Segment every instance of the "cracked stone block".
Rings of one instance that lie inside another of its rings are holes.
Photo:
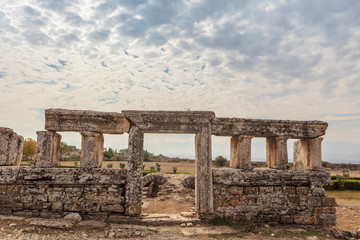
[[[82,145],[81,152],[80,167],[83,168],[100,168],[102,165],[103,160],[103,156],[104,138],[102,133],[94,132],[81,132],[82,138]]]
[[[15,133],[12,129],[8,128],[0,127],[0,166],[19,166],[22,157],[23,151],[23,147],[24,141],[23,137]]]
[[[51,131],[37,131],[37,147],[35,157],[35,166],[41,168],[51,168],[58,165],[58,163],[60,156],[60,147],[61,135],[55,132]]]

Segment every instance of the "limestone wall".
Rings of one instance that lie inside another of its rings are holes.
[[[122,169],[77,168],[72,169],[15,167],[0,167],[0,214],[7,214],[31,216],[52,217],[62,217],[70,212],[76,212],[80,214],[86,219],[105,219],[112,215],[123,215],[126,207],[124,198],[126,181],[126,170]]]
[[[317,171],[275,170],[259,170],[248,172],[237,169],[213,169],[214,195],[214,213],[234,223],[242,224],[257,223],[265,223],[299,224],[312,225],[331,226],[336,224],[335,205],[335,199],[327,197],[323,186],[329,184],[330,176],[329,172]]]

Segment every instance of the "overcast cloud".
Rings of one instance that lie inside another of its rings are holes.
[[[102,111],[120,111],[125,109],[144,110],[212,110],[219,116],[280,119],[322,120],[330,123],[324,142],[323,160],[360,162],[360,60],[360,0],[334,1],[325,0],[263,1],[173,0],[153,1],[137,0],[133,1],[45,0],[14,1],[2,0],[0,4],[0,126],[10,127],[25,137],[36,138],[35,131],[44,129],[44,108],[88,109]],[[193,156],[193,136],[165,136],[161,137],[149,135],[146,139],[146,147],[155,152],[172,155]],[[229,153],[228,138],[215,138],[213,155]],[[126,147],[126,136],[105,138],[105,145],[115,147],[115,142],[122,142],[118,148]],[[253,158],[264,158],[263,142],[255,140]],[[79,145],[80,136],[66,135],[69,143]]]

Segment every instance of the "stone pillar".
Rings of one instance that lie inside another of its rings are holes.
[[[196,175],[195,182],[195,203],[198,214],[208,214],[213,212],[213,190],[212,167],[212,159],[211,136],[211,126],[210,122],[207,126],[203,127],[200,131],[196,133],[195,138],[195,161],[196,167],[195,171]]]
[[[24,140],[22,136],[16,134],[12,129],[8,128],[0,127],[0,166],[19,166],[22,158],[23,152],[23,148]]]
[[[288,162],[287,147],[287,138],[283,137],[267,137],[266,140],[266,161],[267,167],[275,169],[286,169],[287,167]]]
[[[132,126],[129,132],[128,151],[129,159],[127,167],[127,175],[126,190],[125,195],[126,205],[125,214],[131,216],[137,216],[141,214],[142,196],[142,187],[143,165],[143,148],[144,134],[141,129],[136,126]]]
[[[322,159],[321,152],[321,145],[323,138],[313,138],[311,139],[305,139],[299,140],[294,142],[293,153],[294,151],[294,167],[295,169],[310,170],[319,170],[322,166],[322,162],[321,164]]]
[[[102,133],[94,132],[81,132],[82,138],[81,152],[80,167],[85,168],[101,168],[103,160],[103,154],[104,140],[103,135]]]
[[[239,169],[250,170],[251,168],[251,142],[252,136],[232,136],[231,138],[230,165],[232,168]]]
[[[35,167],[44,168],[51,168],[58,165],[58,163],[60,156],[60,147],[61,135],[53,131],[37,131],[37,146],[35,156],[35,161],[34,165]]]

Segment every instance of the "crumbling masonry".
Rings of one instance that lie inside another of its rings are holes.
[[[213,112],[207,111],[123,111],[119,113],[56,109],[47,109],[45,113],[45,131],[38,131],[37,148],[33,167],[19,167],[22,151],[23,139],[8,128],[0,128],[0,214],[7,214],[49,217],[61,217],[70,212],[78,212],[86,219],[100,219],[115,222],[124,216],[135,217],[141,215],[142,193],[143,142],[145,133],[175,133],[195,135],[195,200],[196,210],[200,218],[219,216],[236,223],[272,222],[289,224],[293,223],[328,226],[336,224],[335,209],[335,200],[326,196],[323,186],[330,183],[330,175],[321,169],[321,141],[328,124],[320,121],[298,121],[264,120],[233,118],[217,118]],[[103,134],[122,134],[129,133],[128,149],[129,161],[127,170],[101,169],[104,140]],[[80,132],[82,143],[80,168],[76,169],[53,168],[58,165],[61,135],[56,132],[71,131]],[[224,136],[231,136],[230,146],[231,150],[230,169],[212,169],[211,135]],[[251,139],[257,137],[266,138],[266,161],[268,170],[253,170],[251,166]],[[290,168],[288,163],[287,142],[290,138],[299,140],[294,143],[294,167]]]

